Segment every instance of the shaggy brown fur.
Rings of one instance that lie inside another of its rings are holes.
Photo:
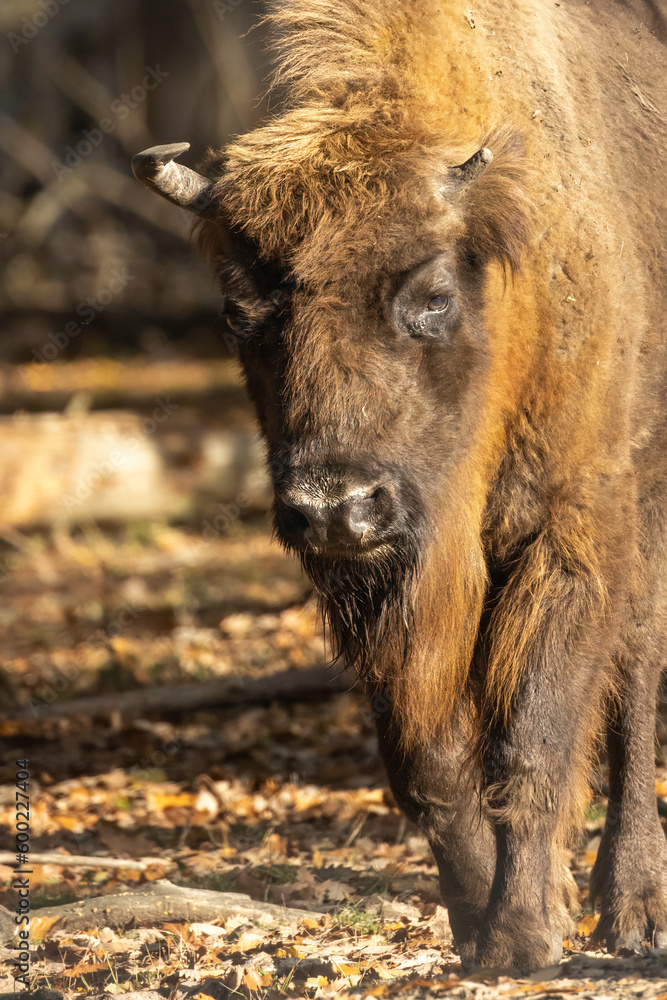
[[[217,180],[211,215],[199,227],[200,246],[215,262],[240,341],[240,355],[268,448],[275,485],[277,533],[290,548],[295,494],[319,511],[352,482],[392,506],[396,537],[369,552],[327,555],[309,545],[299,551],[320,592],[336,649],[381,693],[380,742],[397,798],[430,836],[458,946],[465,959],[534,968],[557,957],[567,922],[559,846],[582,814],[594,745],[608,718],[612,802],[594,881],[602,908],[601,933],[610,946],[639,945],[646,935],[667,941],[667,856],[651,790],[651,722],[667,630],[664,573],[666,563],[665,268],[662,166],[667,152],[667,96],[663,2],[483,0],[472,27],[459,0],[283,0],[269,15],[276,32],[274,88],[283,108],[273,119],[209,159],[204,169]],[[412,333],[391,318],[417,308],[422,281],[424,302],[452,286],[456,320],[429,337],[426,311]],[[494,160],[467,184],[454,168],[485,144]],[[639,891],[630,875],[636,853],[644,855]],[[484,800],[486,815],[473,835],[475,803]]]

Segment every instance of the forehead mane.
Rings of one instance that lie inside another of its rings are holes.
[[[525,237],[525,187],[519,166],[523,154],[513,129],[488,130],[491,108],[475,60],[458,60],[455,54],[462,32],[459,15],[435,0],[378,0],[366,5],[360,0],[340,0],[336,5],[322,0],[279,0],[268,17],[274,33],[272,90],[280,93],[284,110],[260,127],[238,139],[204,164],[208,175],[219,175],[215,196],[220,218],[202,224],[200,239],[209,254],[216,255],[215,225],[244,231],[265,260],[283,259],[294,267],[301,256],[304,273],[327,247],[330,262],[341,248],[340,264],[350,252],[373,249],[383,228],[411,211],[414,224],[432,214],[451,212],[452,206],[436,198],[439,179],[445,184],[447,170],[467,159],[482,144],[493,145],[494,160],[475,186],[488,214],[498,214],[496,231],[514,214]],[[481,235],[480,246],[495,236],[491,231]]]

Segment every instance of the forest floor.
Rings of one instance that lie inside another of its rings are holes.
[[[402,817],[392,800],[377,752],[371,717],[361,692],[323,692],[315,699],[180,710],[176,685],[227,677],[255,679],[290,668],[305,669],[326,663],[316,611],[298,567],[272,543],[265,522],[238,522],[206,544],[189,527],[131,525],[126,528],[23,535],[0,554],[3,640],[3,702],[11,706],[0,719],[3,773],[0,791],[1,902],[13,917],[18,905],[13,866],[17,761],[29,760],[31,935],[29,990],[34,997],[222,998],[434,997],[667,998],[667,952],[614,958],[588,948],[596,919],[588,907],[588,881],[605,817],[605,799],[593,797],[585,832],[566,859],[580,888],[581,915],[562,964],[522,979],[503,972],[466,975],[452,949],[446,910],[440,906],[435,866],[425,839]],[[234,894],[220,915],[178,910],[120,921],[106,901],[86,916],[68,920],[87,899],[133,892],[138,915],[141,893],[164,891],[165,882],[188,889]],[[157,684],[170,685],[175,697],[169,710],[133,712],[119,706],[119,692],[140,692]],[[15,952],[6,932],[0,954],[0,995],[29,988],[13,981]],[[102,711],[59,714],[59,707],[92,694],[105,697]],[[657,793],[667,795],[666,770],[656,766]],[[50,851],[68,858],[41,858]]]

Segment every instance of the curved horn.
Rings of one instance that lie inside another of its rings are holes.
[[[173,162],[176,157],[190,149],[190,143],[184,142],[153,147],[135,155],[132,160],[132,169],[136,178],[147,187],[154,190],[172,203],[200,216],[206,216],[209,210],[212,191],[215,186],[215,180],[205,177],[184,165]]]
[[[490,149],[483,147],[471,156],[467,161],[462,164],[452,168],[452,174],[457,184],[466,184],[476,179],[484,170],[493,159],[493,155]]]

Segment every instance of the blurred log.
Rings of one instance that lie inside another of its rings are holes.
[[[84,523],[91,520],[121,522],[142,519],[164,519],[189,514],[200,495],[213,496],[219,505],[234,505],[231,515],[228,510],[225,524],[251,509],[266,510],[271,499],[264,464],[264,450],[252,428],[220,429],[180,423],[175,416],[180,408],[167,394],[155,398],[147,416],[121,411],[20,414],[0,419],[0,532],[19,527]]]
[[[128,412],[108,413],[18,415],[0,419],[0,528],[42,523],[59,524],[96,519],[121,520],[173,516],[186,507],[184,499],[178,496],[167,481],[158,451],[138,416]],[[160,416],[167,413],[163,405]]]
[[[34,990],[24,991],[21,992],[21,1000],[64,1000],[64,995],[61,991],[43,987]],[[142,992],[141,994],[135,993],[123,993],[124,1000],[163,1000],[162,996],[153,991],[146,993]],[[0,993],[0,1000],[16,1000],[17,994],[15,990],[11,993]],[[110,994],[100,994],[99,996],[103,998],[108,998]]]
[[[303,919],[320,922],[324,915],[320,912],[284,907],[269,903],[253,901],[249,896],[240,893],[218,892],[174,885],[166,880],[159,880],[146,887],[113,895],[90,898],[66,905],[40,908],[31,912],[31,927],[39,930],[39,936],[46,940],[55,931],[75,932],[96,927],[128,927],[137,924],[151,927],[167,922],[205,923],[232,916],[241,916],[250,923],[271,925],[275,927],[295,929]]]
[[[124,1000],[165,1000],[165,996],[170,1000],[184,1000],[191,995],[191,989],[180,990],[173,987],[168,994],[155,990],[123,991],[121,995]],[[30,993],[25,993],[21,1000],[58,1000],[64,1000],[64,995],[60,993],[55,995],[55,991],[47,991],[55,996],[44,996]],[[89,993],[89,1000],[109,1000],[117,994],[106,991],[102,993]],[[7,1000],[15,1000],[15,994],[7,995]],[[5,996],[0,994],[0,1000],[5,1000]]]
[[[72,317],[63,314],[48,316],[49,325],[58,331],[54,338],[45,335],[41,348],[33,352],[40,360],[20,366],[0,364],[0,393],[4,406],[7,399],[12,407],[30,410],[63,407],[75,393],[87,392],[96,408],[106,405],[121,406],[166,394],[176,395],[179,400],[200,400],[210,394],[222,395],[227,404],[241,400],[248,406],[236,363],[230,359],[208,359],[204,362],[185,358],[157,361],[144,358],[86,358],[73,361],[51,360],[59,337],[72,341],[83,332],[84,322],[78,323],[78,332],[71,328],[68,335],[66,324]],[[127,314],[122,316],[122,324],[129,327],[132,335],[137,336],[142,319]],[[172,329],[182,334],[184,328],[173,324]],[[43,405],[42,400],[47,400],[48,406]]]
[[[93,718],[107,717],[111,715],[127,720],[155,712],[162,713],[174,711],[181,712],[204,708],[223,707],[252,703],[259,704],[275,701],[305,701],[351,690],[355,685],[355,677],[343,671],[323,666],[296,668],[257,677],[226,677],[207,682],[153,687],[47,704],[41,703],[0,716],[14,720],[34,720],[38,718],[60,718],[82,716]]]

